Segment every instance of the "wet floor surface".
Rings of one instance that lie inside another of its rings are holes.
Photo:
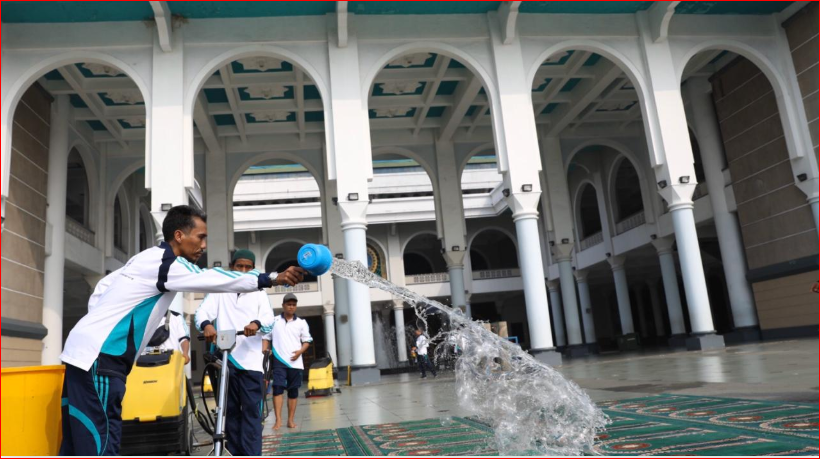
[[[818,403],[818,339],[809,339],[734,346],[720,351],[694,352],[662,350],[631,354],[599,355],[565,361],[557,370],[584,388],[594,401],[626,399],[666,393],[779,401]],[[281,428],[282,432],[302,432],[374,424],[408,421],[450,416],[467,416],[472,414],[460,408],[456,400],[453,373],[443,373],[436,379],[421,380],[418,374],[384,376],[378,385],[359,387],[342,387],[342,393],[323,398],[300,398],[296,416],[297,429]],[[265,423],[264,436],[273,434],[274,417],[272,413]],[[196,432],[204,440],[204,433]]]

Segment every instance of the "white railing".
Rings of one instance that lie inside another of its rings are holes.
[[[481,280],[503,278],[520,277],[520,269],[500,269],[496,270],[473,271],[473,280]]]
[[[95,245],[95,233],[78,222],[69,217],[66,217],[66,232],[70,234],[86,244],[93,246]]]
[[[603,232],[598,232],[580,241],[580,247],[581,251],[588,249],[595,246],[603,243]]]
[[[429,274],[424,274],[405,276],[405,285],[423,284],[438,283],[444,283],[449,282],[450,278],[448,273],[433,273]]]
[[[625,218],[616,224],[616,234],[620,235],[621,234],[645,224],[645,211],[641,211],[637,213]]]
[[[124,264],[128,262],[129,258],[127,253],[119,248],[115,247],[113,251],[113,257],[117,260]]]
[[[318,282],[305,282],[292,287],[281,286],[277,286],[267,289],[267,293],[270,294],[299,293],[300,292],[319,292],[319,287]]]

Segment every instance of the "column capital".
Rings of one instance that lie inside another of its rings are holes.
[[[392,310],[397,311],[403,310],[405,309],[404,304],[404,302],[400,300],[393,300],[392,303],[393,303]]]
[[[341,226],[343,230],[358,228],[363,229],[367,229],[367,214],[368,201],[339,201],[338,206],[341,216]]]
[[[526,192],[520,191],[512,192],[506,199],[506,201],[513,213],[513,221],[529,219],[538,219],[539,214],[538,209],[538,204],[540,201],[541,192],[534,189],[532,192]]]
[[[547,287],[550,292],[554,292],[559,291],[560,287],[560,281],[556,279],[557,280],[547,280],[546,285],[547,283]]]
[[[617,256],[610,256],[607,260],[611,267],[612,271],[623,270],[625,267],[626,257],[622,255]]]
[[[466,255],[466,251],[457,251],[447,250],[443,255],[447,265],[448,270],[453,269],[464,269],[464,259]]]
[[[670,212],[684,208],[694,208],[694,203],[692,199],[697,185],[696,180],[694,176],[690,176],[685,180],[689,180],[689,183],[679,183],[685,177],[672,177],[668,179],[662,179],[658,184],[659,189],[658,192],[667,202]],[[659,184],[666,183],[663,187]],[[669,180],[675,183],[669,184]]]
[[[557,262],[563,262],[572,260],[572,253],[574,249],[574,245],[570,243],[562,244],[555,244],[552,248],[552,252],[554,257]]]
[[[653,240],[652,243],[659,255],[673,252],[675,241],[674,237],[670,236],[668,237],[664,237]]]
[[[588,278],[589,270],[587,269],[582,269],[578,270],[575,270],[574,273],[573,273],[577,283],[586,283],[588,282]]]

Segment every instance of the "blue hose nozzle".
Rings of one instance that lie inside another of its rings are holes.
[[[315,244],[305,244],[299,251],[297,255],[298,262],[300,266],[311,274],[318,277],[329,271],[333,260],[333,257],[329,248],[323,245]]]

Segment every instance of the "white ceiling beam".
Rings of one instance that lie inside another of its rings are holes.
[[[426,93],[424,99],[424,103],[417,117],[417,125],[413,132],[414,137],[418,135],[430,109],[432,103],[436,96],[443,78],[449,66],[451,59],[440,54],[437,58],[437,65],[436,79],[429,83],[425,88]]]
[[[585,80],[581,82],[575,87],[571,93],[571,98],[574,100],[569,104],[563,104],[548,115],[552,122],[548,131],[548,136],[553,137],[558,136],[564,128],[596,99],[623,73],[619,67],[609,61],[603,61],[596,65],[596,69],[599,73],[600,77],[595,80]]]
[[[208,103],[203,91],[200,91],[195,105],[194,116],[194,123],[200,135],[207,147],[211,152],[218,153],[222,152],[222,148],[216,133],[216,126],[213,120],[213,117],[208,115]]]
[[[481,105],[472,116],[470,120],[470,125],[467,129],[467,137],[472,136],[474,132],[484,118],[488,116],[486,112],[490,107],[489,103],[484,103],[486,104]]]
[[[149,3],[154,13],[158,35],[160,48],[166,53],[172,51],[172,46],[173,20],[171,12],[167,1],[150,1]]]
[[[574,74],[578,72],[589,58],[592,53],[581,51],[575,51],[566,62],[564,66],[566,70],[565,76],[561,78],[553,78],[542,91],[543,95],[543,100],[540,104],[536,105],[534,113],[538,115],[548,106],[570,79],[574,78]]]
[[[85,92],[102,92],[128,90],[139,90],[130,78],[85,78],[78,83]],[[37,81],[52,95],[73,94],[77,92],[64,80],[49,80],[44,77]]]
[[[502,40],[503,44],[508,45],[512,43],[516,36],[516,24],[521,1],[503,1],[498,10],[498,15],[502,36]]]
[[[348,44],[348,1],[337,1],[337,25],[338,41],[337,43],[339,48],[345,48]]]
[[[612,95],[619,93],[624,86],[631,82],[630,80],[623,75],[621,75],[620,79],[611,89],[607,91],[600,97],[592,102],[588,109],[580,114],[573,122],[576,127],[582,123],[596,112],[601,106],[607,102],[617,101],[628,102],[633,102],[637,101],[637,96],[629,99],[616,100]]]
[[[677,7],[680,1],[655,1],[653,5],[647,11],[652,38],[655,43],[664,42],[668,36],[669,25]]]
[[[105,118],[104,113],[104,108],[96,97],[92,98],[84,91],[80,82],[82,77],[76,66],[65,66],[57,69],[63,78],[72,88],[102,124],[111,135],[123,148],[127,147],[126,143],[123,139],[123,129],[119,128],[119,123]]]
[[[456,91],[456,99],[458,102],[452,107],[448,108],[445,117],[444,127],[440,134],[439,141],[449,141],[463,120],[470,107],[474,102],[482,87],[482,83],[476,76],[466,84],[460,84]]]
[[[229,66],[225,66],[219,69],[219,74],[226,92],[229,105],[230,105],[237,129],[243,143],[247,142],[246,125],[244,115],[239,112],[239,103],[240,98],[238,94],[238,89],[232,86],[231,75],[230,76]]]
[[[697,54],[687,63],[683,73],[682,81],[685,81],[694,74],[699,72],[720,54],[723,50],[711,50],[709,51],[704,51]]]
[[[776,16],[779,22],[782,23],[789,19],[793,15],[801,10],[806,6],[812,2],[808,1],[795,1],[779,13],[778,12]]]

